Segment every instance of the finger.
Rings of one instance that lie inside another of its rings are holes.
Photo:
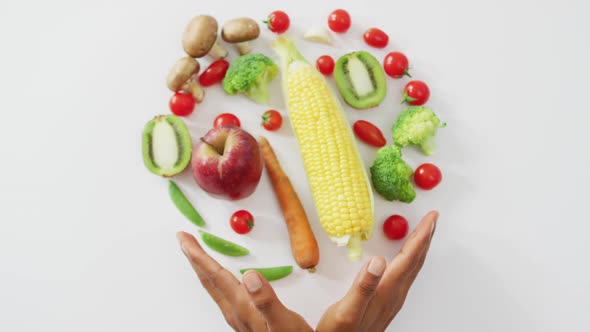
[[[360,322],[364,315],[369,302],[373,299],[377,288],[387,265],[386,260],[382,257],[373,257],[359,272],[353,284],[345,296],[341,301],[341,306],[342,314],[350,318],[355,322]]]
[[[288,309],[281,303],[269,282],[267,281],[256,271],[251,270],[246,272],[242,277],[243,283],[250,297],[252,302],[256,308],[261,314],[267,323],[270,330],[281,327],[282,318],[288,313]]]

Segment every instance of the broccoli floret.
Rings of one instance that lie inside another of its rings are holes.
[[[274,79],[278,72],[278,68],[272,59],[262,54],[249,54],[241,56],[234,60],[231,64],[222,83],[224,91],[231,95],[242,93],[258,103],[267,104],[269,100],[268,87],[268,83]]]
[[[413,174],[413,170],[402,160],[400,148],[392,145],[379,149],[373,164],[370,169],[372,182],[375,189],[379,194],[389,201],[398,200],[407,203],[412,202],[416,195],[413,185],[410,179]]]
[[[402,111],[393,125],[392,130],[392,135],[395,145],[401,148],[410,145],[415,145],[419,147],[425,155],[430,155],[434,152],[435,146],[434,138],[437,129],[440,125],[440,121],[433,111],[426,107],[418,106],[413,106]],[[442,127],[447,126],[444,123]]]

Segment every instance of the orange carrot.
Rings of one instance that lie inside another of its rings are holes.
[[[260,137],[259,142],[266,168],[276,196],[282,211],[288,229],[293,257],[300,267],[311,272],[315,272],[315,267],[319,261],[319,248],[308,219],[304,209],[288,177],[282,169],[270,144],[264,137]]]

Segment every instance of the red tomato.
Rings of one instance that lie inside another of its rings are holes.
[[[318,58],[316,62],[316,66],[317,68],[322,74],[326,75],[330,75],[334,72],[335,63],[332,57],[328,55],[323,55]]]
[[[377,28],[370,28],[364,33],[363,37],[366,43],[370,46],[378,48],[383,48],[387,46],[388,44],[389,38],[387,34],[383,31]]]
[[[379,128],[369,122],[362,120],[354,122],[353,129],[356,135],[364,142],[372,146],[378,147],[382,147],[386,145],[386,140],[383,135]]]
[[[222,113],[216,117],[213,124],[214,128],[216,128],[225,125],[232,125],[237,127],[241,127],[240,121],[236,116],[230,113]]]
[[[232,215],[230,219],[230,224],[232,228],[236,233],[240,234],[244,234],[249,233],[254,226],[254,219],[252,215],[248,211],[244,210],[239,210]]]
[[[421,105],[425,104],[429,99],[430,93],[428,86],[423,82],[418,80],[414,80],[407,83],[403,91],[403,102],[414,106]]]
[[[338,33],[344,33],[350,28],[351,24],[351,19],[349,14],[346,10],[342,9],[337,9],[330,14],[328,18],[328,25],[331,30]]]
[[[385,233],[386,237],[392,240],[399,240],[404,238],[407,234],[409,229],[409,225],[406,219],[399,215],[393,215],[386,219],[383,225],[383,232]]]
[[[270,131],[274,131],[279,130],[282,124],[282,117],[280,113],[278,111],[274,110],[267,110],[262,116],[262,124],[264,128]]]
[[[409,69],[409,63],[407,57],[403,53],[397,52],[392,52],[387,54],[383,62],[384,70],[390,77],[396,78],[400,78],[406,75],[411,78],[411,76],[408,71]]]
[[[230,65],[229,62],[223,59],[218,59],[210,64],[208,68],[199,76],[199,83],[203,86],[207,87],[213,85],[222,81],[225,76],[228,69]]]
[[[414,180],[417,186],[425,190],[430,190],[437,186],[441,182],[442,178],[442,173],[438,167],[430,163],[426,163],[419,166],[416,170],[414,174]]]
[[[270,13],[266,21],[262,21],[268,25],[269,30],[278,34],[284,33],[288,29],[290,25],[290,21],[289,17],[285,12],[281,11],[275,11]]]
[[[191,94],[183,92],[177,92],[169,99],[169,106],[172,113],[178,116],[186,116],[190,115],[193,111],[195,106],[195,98]]]

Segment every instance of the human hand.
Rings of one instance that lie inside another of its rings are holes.
[[[341,300],[330,306],[321,319],[316,330],[320,332],[337,331],[384,331],[402,307],[409,290],[416,277],[424,263],[435,229],[438,216],[438,212],[432,211],[425,216],[415,230],[407,240],[401,250],[387,267],[384,257],[374,257],[365,264],[355,279],[352,286],[347,293]]]
[[[257,271],[248,271],[242,277],[242,283],[203,250],[196,239],[190,234],[183,232],[178,232],[177,237],[182,249],[205,289],[217,304],[229,325],[236,331],[314,331],[301,316],[285,307],[280,301],[269,283]]]

